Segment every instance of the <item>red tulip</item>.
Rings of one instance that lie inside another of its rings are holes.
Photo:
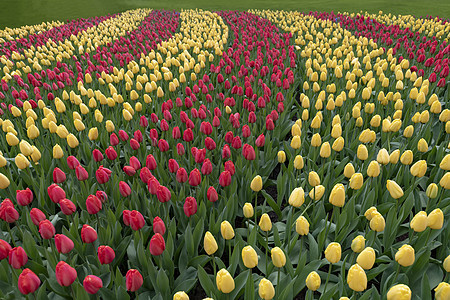
[[[158,139],[158,132],[157,130],[153,128],[153,130],[152,128],[149,132],[149,136],[152,142],[152,143],[156,143],[156,142]]]
[[[186,142],[191,142],[193,139],[194,138],[192,130],[190,128],[186,129],[183,133],[183,140]]]
[[[19,269],[25,265],[28,261],[28,259],[27,255],[25,251],[21,246],[13,248],[9,251],[9,259],[8,261],[11,266],[15,269]]]
[[[152,154],[149,154],[146,159],[146,166],[148,169],[152,171],[156,169],[157,168],[157,164],[155,159]]]
[[[227,159],[231,157],[231,151],[229,145],[225,144],[222,150],[222,159]]]
[[[53,179],[54,183],[61,183],[65,181],[66,179],[66,175],[62,170],[57,167],[56,167],[53,172]]]
[[[107,246],[99,246],[98,249],[98,258],[101,264],[109,264],[113,261],[115,257],[115,253],[113,249],[111,247]]]
[[[59,201],[60,208],[64,215],[71,215],[76,211],[76,207],[72,201],[68,199],[64,198]]]
[[[96,174],[96,178],[99,184],[103,184],[109,181],[112,171],[107,168],[105,168],[102,166],[101,166],[97,169]]]
[[[65,198],[66,196],[65,191],[60,187],[56,184],[55,183],[51,185],[47,188],[47,190],[50,200],[55,203],[59,203],[60,200]]]
[[[205,159],[206,155],[206,149],[202,148],[204,149],[197,149],[194,154],[193,154],[195,158],[195,162],[200,164],[201,162],[202,164]],[[196,149],[195,147],[192,148]]]
[[[265,138],[264,134],[260,134],[262,135],[259,135],[255,142],[255,145],[258,147],[264,147],[265,142]]]
[[[181,183],[183,183],[187,181],[188,177],[186,170],[183,168],[179,168],[177,171],[176,176],[176,180]]]
[[[165,243],[164,239],[161,234],[157,233],[150,239],[149,249],[151,254],[155,256],[159,256],[160,255],[164,252],[165,248]]]
[[[446,82],[445,78],[442,78],[438,81],[437,86],[438,87],[445,87],[446,83]]]
[[[103,285],[102,280],[98,277],[94,275],[87,275],[83,281],[83,286],[86,292],[90,294],[96,294],[101,287],[102,289]]]
[[[31,293],[34,293],[39,287],[41,282],[38,276],[32,271],[27,268],[22,271],[18,278],[18,286],[19,290],[23,295],[27,295]]]
[[[179,167],[179,166],[176,160],[174,159],[169,159],[168,166],[170,174],[171,173],[176,173],[178,171]]]
[[[140,173],[139,175],[142,181],[143,182],[147,184],[149,181],[153,176],[151,172],[147,167],[143,167],[142,169],[141,167]]]
[[[145,116],[141,116],[140,118],[139,125],[144,128],[146,128],[148,125],[148,120]]]
[[[119,136],[120,140],[125,141],[127,141],[129,139],[129,135],[123,130],[119,130]]]
[[[212,165],[211,161],[208,159],[206,159],[203,163],[201,170],[202,174],[204,175],[208,175],[212,173],[213,166]]]
[[[254,148],[248,144],[245,144],[243,148],[242,154],[246,160],[254,160],[256,156]]]
[[[61,261],[56,265],[55,274],[58,283],[62,286],[70,286],[75,281],[77,277],[77,273],[75,269],[70,266],[70,265],[63,261]]]
[[[142,229],[145,224],[145,221],[143,215],[139,212],[135,210],[134,210],[130,212],[129,217],[129,222],[131,229],[136,231]],[[125,215],[124,216],[125,218]]]
[[[128,291],[134,292],[136,291],[142,286],[143,282],[143,278],[139,271],[135,269],[130,269],[126,274],[126,287]]]
[[[149,192],[153,195],[157,195],[157,192],[160,185],[158,181],[155,177],[152,176],[147,183]]]
[[[162,120],[161,121],[160,125],[161,131],[164,131],[162,132],[167,131],[169,130],[169,126],[166,120],[164,119]]]
[[[55,237],[55,245],[58,252],[61,253],[65,254],[70,252],[74,248],[74,244],[72,240],[70,238],[63,234],[56,234]]]
[[[46,217],[44,213],[40,210],[37,208],[32,208],[30,212],[30,217],[34,225],[38,226],[40,222],[46,219]]]
[[[245,138],[246,138],[250,136],[251,135],[251,131],[249,126],[248,125],[244,125],[242,129],[244,139]]]
[[[269,131],[274,130],[274,128],[275,126],[273,121],[272,118],[267,118],[266,121],[266,129]]]
[[[129,165],[135,169],[136,171],[140,169],[141,169],[141,164],[139,160],[134,156],[133,156],[131,157],[130,157],[129,161]]]
[[[216,202],[218,199],[218,195],[216,189],[212,186],[210,186],[207,191],[207,199],[211,202]]]
[[[110,144],[111,146],[115,146],[119,144],[119,139],[115,133],[112,133],[110,136]]]
[[[234,149],[240,149],[242,146],[242,142],[239,136],[237,136],[233,138],[231,145]]]
[[[28,188],[24,190],[17,190],[16,193],[16,199],[18,204],[22,206],[25,206],[29,204],[33,201],[33,192]]]
[[[141,131],[140,130],[136,130],[133,135],[135,140],[139,143],[141,143],[143,140],[143,136]]]
[[[214,140],[212,138],[208,137],[206,138],[205,139],[205,145],[206,149],[210,150],[211,151],[215,149],[216,148],[216,144]]]
[[[109,146],[105,151],[105,153],[108,159],[111,160],[115,160],[117,157],[118,156],[116,151],[115,150],[112,146]]]
[[[192,186],[197,186],[201,184],[201,176],[200,171],[196,168],[192,170],[189,175],[189,184]]]
[[[183,156],[185,153],[185,149],[183,145],[184,144],[178,143],[177,146],[177,153],[179,156]]]
[[[126,197],[130,195],[131,193],[131,189],[129,185],[125,182],[124,181],[120,181],[119,184],[119,188],[120,194],[124,197]]]
[[[167,141],[163,139],[160,139],[158,143],[158,147],[161,152],[165,152],[169,150],[169,145]]]
[[[197,212],[197,202],[195,198],[193,197],[187,197],[185,200],[184,207],[183,205],[184,212],[187,217],[189,217],[193,215]]]
[[[207,135],[211,135],[212,133],[212,125],[208,122],[202,122],[200,126],[200,130],[203,134]]]
[[[89,195],[87,199],[86,200],[86,208],[89,214],[97,214],[102,208],[102,202],[94,195]]]
[[[235,173],[235,167],[233,162],[231,161],[226,161],[224,165],[224,168],[225,170],[230,172],[230,173],[232,177]]]
[[[96,149],[94,149],[92,153],[93,155],[94,160],[97,162],[99,162],[103,160],[104,159],[103,155],[100,150]]]
[[[80,165],[80,163],[76,157],[74,156],[68,156],[67,161],[67,163],[70,169],[74,170],[76,167]]]
[[[77,166],[75,170],[77,179],[80,181],[83,181],[88,179],[89,177],[89,175],[85,168],[80,165],[78,166]]]
[[[50,239],[54,236],[56,231],[53,225],[48,219],[41,221],[39,224],[39,232],[42,238],[45,239]]]
[[[96,240],[97,240],[98,235],[94,228],[86,224],[84,224],[81,231],[81,237],[83,242],[86,243],[92,243]]]
[[[12,248],[11,248],[10,244],[5,241],[1,239],[0,240],[0,261],[8,257],[9,253],[10,252]]]
[[[10,200],[11,199],[4,199],[0,207],[0,218],[8,223],[13,223],[18,220],[19,216],[19,214],[15,208]]]
[[[163,203],[169,201],[171,198],[171,194],[170,190],[166,187],[161,185],[159,185],[157,191],[157,197],[159,201]]]
[[[162,235],[164,235],[164,234],[166,230],[165,224],[161,218],[157,216],[157,217],[154,218],[153,223],[153,231],[154,233],[158,233]]]
[[[173,139],[177,139],[181,138],[181,132],[179,127],[177,126],[173,128],[172,133],[172,137]]]
[[[108,198],[107,194],[103,191],[98,190],[96,193],[96,197],[103,203],[105,203],[108,199]]]
[[[136,171],[132,166],[125,166],[124,165],[123,170],[127,175],[131,177],[135,175]]]
[[[219,177],[219,184],[223,187],[229,186],[231,183],[231,173],[228,171],[226,170],[222,172]]]

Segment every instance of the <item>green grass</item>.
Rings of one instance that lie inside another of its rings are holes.
[[[450,0],[435,0],[431,1],[417,0],[319,0],[312,1],[295,0],[253,0],[249,1],[237,0],[212,1],[204,0],[185,1],[181,0],[156,1],[152,0],[131,0],[127,1],[121,0],[1,0],[0,19],[0,28],[36,24],[46,21],[57,20],[62,20],[103,15],[140,7],[149,7],[157,9],[166,8],[164,9],[199,8],[210,10],[246,10],[251,8],[262,9],[278,9],[304,11],[340,11],[357,12],[361,11],[376,12],[382,9],[384,13],[402,14],[412,14],[418,16],[430,15],[450,18]]]

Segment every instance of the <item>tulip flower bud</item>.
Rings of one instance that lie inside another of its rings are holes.
[[[98,131],[97,127],[94,127],[90,129],[88,135],[89,140],[93,141],[96,140],[97,140],[98,136]]]
[[[97,241],[97,233],[94,228],[86,224],[84,224],[81,231],[81,237],[83,242],[86,243],[93,243],[96,239]]]
[[[127,291],[135,292],[136,291],[142,286],[143,282],[143,278],[139,271],[135,269],[131,269],[127,271],[126,276],[126,285]]]
[[[357,149],[357,158],[361,160],[366,160],[368,157],[368,151],[366,146],[362,144],[360,144]]]
[[[180,292],[175,293],[173,297],[173,300],[189,300],[189,296],[183,291],[178,291]]]
[[[402,189],[395,181],[391,180],[387,180],[387,182],[386,186],[392,198],[397,199],[401,198],[404,194]]]
[[[30,164],[29,160],[22,154],[20,152],[15,158],[15,163],[18,168],[22,170],[28,167]]]
[[[56,234],[55,237],[55,245],[59,253],[64,253],[64,254],[68,253],[74,248],[74,244],[72,240],[68,237],[62,234]]]
[[[85,290],[88,294],[95,294],[97,293],[99,289],[103,287],[102,279],[94,275],[87,275],[83,281],[83,286]]]
[[[319,185],[320,185],[320,178],[318,174],[316,173],[317,172],[311,171],[308,176],[308,181],[311,186],[315,187]]]
[[[410,222],[410,227],[416,232],[422,232],[427,228],[427,224],[428,220],[427,215],[425,211],[421,211],[417,213]]]
[[[385,220],[383,216],[380,213],[376,212],[371,214],[373,215],[372,216],[369,224],[371,229],[377,232],[380,232],[384,230],[385,226]]]
[[[241,256],[242,254],[242,259],[244,264],[247,268],[251,269],[257,266],[258,264],[258,256],[255,250],[250,246],[246,246],[242,249]]]
[[[56,231],[52,223],[48,220],[44,220],[39,223],[39,232],[40,234],[43,239],[50,239],[54,236]]]
[[[18,286],[19,290],[23,295],[27,295],[31,293],[34,293],[39,287],[41,282],[39,278],[34,272],[27,268],[22,271],[23,272],[19,275],[18,282]]]
[[[303,188],[299,187],[300,188],[295,188],[292,192],[289,198],[289,204],[294,207],[300,207],[304,202],[304,192]]]
[[[235,288],[235,284],[234,280],[229,272],[225,269],[221,269],[217,274],[216,279],[216,284],[219,291],[226,294],[231,293]]]
[[[390,154],[389,159],[391,164],[396,164],[398,162],[400,155],[400,150],[398,149],[394,151]]]
[[[370,247],[367,247],[359,254],[356,261],[358,265],[360,265],[363,269],[368,270],[372,268],[375,262],[376,256],[374,249]]]
[[[247,202],[247,203],[244,204],[243,209],[243,213],[246,218],[252,218],[254,214],[254,210],[252,204]]]
[[[359,253],[364,250],[365,246],[365,238],[361,235],[359,235],[352,240],[351,248],[353,252],[358,253]]]
[[[263,183],[260,175],[258,175],[254,177],[250,185],[251,189],[255,192],[259,192],[262,188]]]
[[[1,239],[0,240],[0,261],[8,257],[9,253],[10,252],[12,248],[11,248],[10,244],[5,241]]]
[[[271,282],[265,278],[264,278],[260,281],[258,289],[258,293],[261,298],[262,299],[266,300],[270,300],[274,298],[275,294],[275,290]]]
[[[359,292],[364,291],[367,287],[367,277],[364,270],[357,264],[355,264],[349,269],[347,277],[347,282],[350,288],[355,291]]]
[[[315,291],[320,287],[321,283],[321,279],[318,273],[314,271],[313,271],[309,273],[306,279],[306,285],[309,290],[314,291]]]
[[[278,162],[280,163],[284,163],[286,160],[286,155],[284,151],[278,151],[277,158],[278,156]]]
[[[412,175],[419,178],[424,176],[427,170],[427,164],[425,160],[420,160],[416,162],[416,163],[412,165],[410,169],[411,175]]]
[[[94,195],[89,195],[87,199],[86,200],[86,208],[89,214],[97,214],[102,208],[102,202]]]
[[[54,159],[58,159],[62,158],[64,154],[62,148],[58,145],[60,144],[56,144],[53,148],[53,157]]]
[[[309,232],[309,223],[305,217],[303,216],[301,216],[297,218],[296,223],[296,232],[300,235],[307,235]]]
[[[75,269],[70,266],[70,265],[63,261],[60,261],[57,265],[55,271],[56,278],[58,283],[62,286],[70,286],[75,281],[77,277],[77,273]]]
[[[9,179],[2,173],[0,173],[0,189],[7,189],[5,188],[9,187],[10,183]]]
[[[322,158],[327,158],[331,155],[331,151],[330,144],[328,142],[324,142],[326,143],[323,143],[320,149],[320,153],[319,153]]]
[[[18,204],[22,206],[25,206],[30,204],[33,200],[33,195],[32,191],[28,188],[24,190],[17,190],[16,193],[16,199]]]
[[[221,224],[221,233],[222,237],[226,240],[228,240],[232,239],[235,235],[234,230],[230,223],[227,221],[223,221]]]
[[[362,187],[363,183],[363,177],[361,173],[354,173],[351,177],[349,182],[350,188],[355,189],[353,190],[358,190]]]
[[[40,222],[46,219],[46,217],[44,213],[40,210],[37,208],[32,208],[30,212],[30,217],[34,225],[38,226]]]
[[[450,284],[445,282],[441,282],[435,289],[435,299],[438,300],[448,300],[450,297]]]
[[[21,152],[24,156],[30,156],[32,154],[33,150],[31,145],[26,141],[22,140],[19,144],[19,148]]]
[[[327,246],[327,247],[325,251],[325,258],[331,263],[337,263],[341,258],[341,246],[339,243],[333,242]]]
[[[409,287],[407,285],[403,284],[398,284],[393,286],[392,286],[389,290],[387,294],[387,300],[410,300],[411,298],[411,291]]]
[[[321,137],[319,133],[317,133],[313,135],[311,141],[311,145],[312,147],[316,147],[320,146],[322,142]]]
[[[377,156],[377,160],[380,164],[385,165],[389,163],[389,155],[386,149],[382,148],[384,149],[380,149]]]
[[[418,142],[417,147],[418,151],[421,152],[427,152],[428,150],[428,143],[424,140],[426,139],[421,138]]]
[[[150,239],[149,249],[151,254],[155,256],[159,256],[160,255],[164,252],[165,248],[165,243],[164,239],[161,234],[157,233]]]
[[[272,228],[272,223],[270,218],[268,214],[266,213],[264,213],[261,217],[260,219],[259,226],[261,229],[261,230],[266,232],[271,230]]]
[[[292,138],[291,145],[290,143],[291,147],[291,148],[296,149],[300,149],[301,145],[301,140],[300,136],[295,136]]]
[[[111,247],[107,246],[99,246],[97,252],[98,250],[98,258],[101,264],[109,264],[113,261],[115,257],[115,253],[113,249]]]
[[[8,258],[8,262],[11,266],[11,267],[15,269],[19,269],[25,265],[28,261],[28,257],[25,251],[22,247],[18,246],[18,247],[13,248],[9,251]]]
[[[353,167],[352,163],[349,163],[345,166],[344,171],[344,176],[347,178],[351,178],[351,177],[355,172],[354,165]]]
[[[271,255],[272,261],[275,267],[281,268],[282,267],[286,264],[286,258],[284,252],[278,247],[274,247],[271,251]]]
[[[344,184],[336,184],[333,188],[330,194],[329,201],[332,205],[339,207],[343,207],[345,202],[345,189],[343,185]]]
[[[448,190],[449,188],[450,190],[450,172],[446,172],[448,173],[444,174],[439,183],[443,188]]]
[[[415,252],[413,247],[407,244],[405,244],[399,248],[395,255],[395,260],[402,266],[406,267],[410,266],[414,263],[415,259]]]
[[[297,155],[294,160],[294,167],[298,170],[299,170],[303,169],[304,165],[303,157],[301,155]]]
[[[450,171],[450,154],[447,154],[442,160],[439,166],[442,169],[448,171]]]
[[[437,229],[437,230],[442,228],[444,220],[444,216],[442,210],[438,208],[436,209],[434,209],[428,216],[427,222],[427,226],[432,229]]]
[[[450,255],[448,255],[445,259],[443,263],[443,268],[444,268],[446,272],[450,273]]]
[[[309,192],[309,197],[314,200],[317,201],[321,199],[325,192],[325,187],[323,185],[319,185],[315,187]]]
[[[160,233],[162,236],[166,232],[166,228],[164,223],[162,219],[158,216],[154,218],[153,223],[153,232],[156,233]]]
[[[376,161],[371,161],[368,167],[367,171],[367,175],[370,177],[378,177],[380,173],[380,167],[378,162]]]

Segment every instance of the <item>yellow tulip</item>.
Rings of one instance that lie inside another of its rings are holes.
[[[413,135],[414,131],[414,127],[411,125],[410,125],[406,127],[403,132],[404,137],[409,138]]]
[[[278,162],[280,163],[284,163],[286,160],[286,155],[284,151],[278,151],[277,158],[278,156]]]
[[[20,152],[15,158],[15,163],[18,168],[22,170],[28,167],[30,163],[28,159],[22,154]]]
[[[372,214],[369,225],[371,229],[377,232],[380,232],[384,230],[385,226],[385,220],[383,216],[380,213],[376,212],[377,213],[372,213]]]
[[[344,147],[345,142],[343,137],[339,136],[341,137],[339,137],[333,142],[332,149],[337,152],[343,151],[342,150]]]
[[[271,282],[265,278],[263,278],[260,282],[259,284],[258,293],[261,299],[268,300],[270,300],[274,298],[275,294],[275,290]]]
[[[359,292],[364,291],[367,287],[367,277],[364,270],[357,264],[355,264],[349,269],[347,277],[347,282],[350,288],[355,291]]]
[[[382,148],[383,149],[380,149],[378,153],[377,158],[378,163],[382,164],[383,165],[387,165],[389,162],[389,154],[386,149]]]
[[[278,247],[274,247],[271,251],[271,255],[272,261],[275,267],[281,268],[282,267],[286,264],[286,257],[283,251]]]
[[[391,152],[391,154],[389,156],[389,162],[392,164],[396,164],[398,162],[400,155],[400,150],[398,149]]]
[[[415,252],[413,247],[407,244],[405,244],[396,252],[395,257],[395,259],[400,265],[405,267],[410,266],[414,263],[415,259]]]
[[[294,166],[297,170],[301,170],[304,166],[304,164],[303,157],[301,155],[297,155],[294,160]]]
[[[412,295],[410,289],[407,285],[403,284],[399,284],[392,286],[389,290],[387,294],[387,300],[410,300]]]
[[[227,221],[223,221],[221,224],[221,233],[222,237],[226,240],[228,240],[232,239],[235,235],[234,230],[230,223]]]
[[[440,229],[443,227],[444,217],[443,213],[441,209],[437,208],[438,209],[435,209],[431,212],[430,213],[427,218],[427,226],[432,229]]]
[[[313,135],[311,141],[311,146],[314,147],[318,147],[320,146],[322,142],[321,137],[319,133],[317,133]]]
[[[183,291],[178,291],[180,292],[175,293],[173,297],[173,300],[189,300],[189,296]]]
[[[9,132],[6,135],[6,140],[9,146],[17,146],[15,145],[19,144],[19,140],[13,133]]]
[[[438,166],[442,169],[448,171],[450,171],[450,154],[447,154],[441,161],[440,165]]]
[[[417,213],[410,222],[410,227],[416,232],[420,232],[424,231],[427,227],[427,221],[428,223],[427,215],[425,211],[421,211]]]
[[[5,188],[9,187],[10,183],[9,179],[2,173],[0,173],[0,189],[7,189]]]
[[[322,144],[320,149],[320,153],[319,153],[321,157],[326,158],[328,158],[331,154],[331,150],[329,142],[326,142]]]
[[[312,171],[311,171],[308,176],[308,181],[310,185],[314,187],[320,185],[320,178],[318,174],[316,172]]]
[[[367,175],[370,177],[378,177],[380,173],[380,166],[378,162],[376,161],[371,161],[368,167],[367,171]]]
[[[357,158],[361,160],[366,160],[368,157],[368,151],[366,146],[362,144],[360,144],[357,149]]]
[[[291,148],[296,149],[300,149],[301,145],[301,141],[300,136],[294,136],[292,139],[291,144]]]
[[[75,136],[76,135],[70,134],[67,137],[67,142],[70,148],[71,147],[72,149],[77,147],[79,145],[79,141],[78,140]]]
[[[294,207],[300,207],[304,202],[304,193],[305,195],[303,188],[299,187],[300,188],[295,188],[291,193],[290,197],[289,198],[289,204]]]
[[[271,230],[272,228],[272,223],[270,218],[268,214],[266,213],[264,213],[261,217],[260,219],[259,226],[261,229],[261,230],[266,232]]]
[[[364,250],[365,246],[365,238],[361,235],[359,235],[352,240],[351,248],[353,252],[358,253],[359,253]]]
[[[309,223],[305,217],[303,216],[301,216],[297,218],[296,223],[296,232],[300,235],[307,235],[309,232]]]
[[[446,272],[450,272],[450,255],[448,255],[445,259],[443,263],[443,268],[444,268]]]
[[[23,140],[19,143],[19,148],[21,152],[24,156],[30,156],[32,154],[33,150],[31,145],[27,142]]]
[[[53,148],[53,158],[58,159],[62,158],[64,154],[62,148],[58,145],[60,144],[56,144]]]
[[[32,146],[33,151],[31,155],[31,159],[36,163],[37,162],[41,159],[41,154],[39,150],[34,146]]]
[[[204,248],[207,254],[210,255],[214,254],[218,249],[218,246],[216,241],[213,235],[208,231],[205,233],[204,240]]]
[[[354,173],[351,177],[349,182],[350,188],[355,189],[353,190],[358,190],[362,187],[363,183],[363,177],[361,173]]]
[[[439,183],[444,189],[450,189],[450,172],[446,172],[446,174],[444,174]]]
[[[251,189],[255,192],[259,192],[262,188],[263,183],[260,175],[258,175],[254,177],[250,185]]]
[[[257,266],[258,264],[258,256],[255,250],[250,246],[245,246],[242,250],[241,255],[242,253],[242,259],[244,264],[247,268],[251,269]]]
[[[319,185],[315,187],[309,192],[309,197],[314,200],[317,201],[321,199],[325,192],[325,187],[323,185]]]
[[[358,265],[360,265],[363,269],[368,270],[372,268],[375,262],[376,256],[374,249],[370,247],[366,247],[358,256],[356,261]]]
[[[325,258],[331,263],[336,263],[340,261],[341,257],[341,246],[340,244],[336,242],[331,242],[327,247],[325,251]]]
[[[247,203],[244,204],[243,209],[243,213],[246,218],[250,218],[253,217],[254,213],[254,210],[252,204],[247,202]]]
[[[217,274],[216,279],[216,284],[219,291],[226,294],[231,293],[235,288],[235,284],[234,280],[229,272],[225,269],[221,269]]]
[[[308,289],[312,291],[315,291],[320,287],[321,283],[321,279],[318,273],[314,271],[312,272],[310,272],[307,277],[305,282]]]
[[[91,140],[92,141],[97,139],[98,137],[98,131],[97,127],[94,127],[90,129],[88,135],[89,140]]]
[[[424,176],[427,170],[427,165],[426,160],[420,160],[413,164],[410,169],[411,175],[412,175],[419,178]]]
[[[418,151],[423,152],[427,152],[428,150],[428,145],[426,141],[424,140],[426,139],[421,138],[418,143],[417,146]]]
[[[450,284],[445,282],[441,282],[435,289],[435,299],[438,300],[448,300],[450,297]]]
[[[344,168],[344,176],[347,178],[351,178],[351,177],[355,172],[354,165],[353,167],[352,163],[348,163]]]
[[[391,180],[387,180],[387,182],[386,186],[392,198],[397,199],[401,198],[404,194],[402,189],[395,181]]]
[[[333,188],[330,194],[329,201],[332,205],[339,207],[343,207],[345,203],[345,189],[343,184],[336,184]]]

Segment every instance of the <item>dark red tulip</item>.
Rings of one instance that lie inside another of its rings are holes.
[[[77,179],[80,181],[83,181],[88,179],[89,177],[89,175],[85,168],[80,165],[78,166],[77,166],[75,170]]]
[[[28,258],[26,253],[24,249],[21,246],[13,248],[9,251],[8,257],[8,261],[12,268],[16,269],[20,269],[22,267],[28,262]]]
[[[72,201],[68,199],[64,198],[59,201],[60,208],[64,215],[71,215],[76,211],[76,207]]]
[[[112,133],[110,136],[110,144],[111,146],[115,146],[119,144],[119,139],[115,133]]]
[[[147,185],[148,185],[148,189],[150,193],[150,194],[155,195],[157,194],[158,189],[160,185],[158,181],[155,177],[152,176],[148,182]]]
[[[72,240],[70,238],[63,234],[56,234],[55,237],[55,245],[58,252],[61,253],[66,254],[70,252],[74,248],[74,244]]]
[[[161,218],[157,216],[157,217],[154,218],[153,223],[153,231],[154,233],[158,233],[162,235],[164,235],[164,234],[166,230],[165,224]]]
[[[206,138],[205,139],[205,145],[206,149],[210,150],[211,151],[215,149],[216,148],[216,144],[214,140],[212,138],[208,137]]]
[[[56,184],[55,183],[51,185],[47,188],[47,190],[50,200],[55,203],[59,203],[60,200],[65,198],[66,196],[65,191],[60,187]]]
[[[83,286],[85,290],[88,294],[95,294],[97,293],[99,289],[103,287],[102,279],[94,275],[87,275],[83,281]]]
[[[187,197],[184,204],[183,209],[186,216],[189,217],[193,215],[197,212],[197,202],[195,198],[193,197]]]
[[[115,160],[117,157],[118,156],[116,151],[115,150],[112,146],[109,146],[105,151],[105,153],[108,159],[111,160]]]
[[[225,144],[222,150],[222,159],[227,159],[231,157],[231,150],[228,144]]]
[[[156,169],[157,168],[157,164],[155,159],[153,155],[151,154],[149,154],[146,159],[146,167],[150,170],[152,171]]]
[[[109,264],[113,261],[115,257],[115,253],[113,249],[111,247],[107,246],[99,246],[98,249],[98,258],[101,264]]]
[[[102,208],[102,203],[99,198],[98,198],[94,195],[89,195],[86,200],[86,208],[89,214],[97,214]]]
[[[55,273],[56,278],[58,283],[62,286],[70,286],[75,281],[77,277],[77,273],[75,269],[65,262],[64,261],[60,261],[56,266]]]
[[[196,153],[193,153],[195,160],[195,162],[201,164],[205,160],[206,154],[206,149],[204,148],[202,149],[196,149],[198,150],[194,152]],[[194,149],[196,148],[194,147],[193,147]]]
[[[211,202],[216,202],[218,199],[218,195],[216,189],[212,186],[210,186],[207,191],[207,199]]]
[[[219,184],[223,187],[229,186],[231,183],[231,174],[230,172],[225,170],[225,171],[222,172],[219,177]]]
[[[234,136],[233,132],[229,131],[225,134],[225,142],[229,144],[231,144],[233,142]]]
[[[176,180],[181,183],[183,183],[187,181],[188,180],[188,176],[186,170],[183,168],[179,168],[177,171],[176,176]]]
[[[37,208],[32,208],[30,212],[30,217],[34,225],[38,226],[40,222],[46,219],[46,217],[44,213],[40,210]]]
[[[165,152],[169,150],[169,145],[167,141],[163,139],[160,139],[158,143],[158,147],[161,152]]]
[[[61,183],[65,181],[66,179],[66,175],[62,170],[57,167],[56,167],[53,172],[53,179],[54,183]]]
[[[196,168],[192,170],[189,175],[189,184],[192,186],[197,186],[201,184],[201,175],[200,171]]]
[[[136,231],[142,229],[142,228],[145,224],[145,221],[143,215],[139,212],[135,210],[134,210],[130,212],[129,217],[129,222],[131,229]],[[124,217],[125,219],[125,214]]]
[[[168,166],[170,174],[171,173],[176,173],[178,171],[179,167],[179,166],[176,160],[174,159],[169,159]]]
[[[272,118],[268,118],[267,120],[266,118],[266,129],[270,131],[271,131],[272,129],[273,131],[275,126],[273,121]]]
[[[136,291],[142,286],[143,282],[143,278],[139,271],[135,269],[131,269],[127,271],[126,276],[126,285],[127,291],[135,292]]]
[[[231,161],[226,161],[224,165],[224,168],[225,170],[230,172],[230,173],[232,177],[235,173],[235,167],[233,162]]]
[[[260,134],[262,135],[259,135],[255,142],[255,145],[258,147],[264,147],[265,143],[265,138],[264,134]]]
[[[0,261],[8,257],[9,253],[10,252],[12,248],[9,243],[1,239],[0,240]]]
[[[135,175],[136,171],[133,167],[129,166],[125,166],[124,165],[123,170],[127,175],[131,177]]]
[[[90,226],[86,224],[84,224],[81,231],[81,237],[83,242],[86,243],[92,243],[96,240],[98,236],[96,230]]]
[[[183,133],[183,140],[186,142],[191,142],[193,139],[194,138],[192,130],[190,128],[186,129]]]
[[[237,136],[233,138],[231,145],[234,149],[240,149],[242,146],[242,142],[239,136]]]
[[[131,189],[129,185],[125,182],[124,181],[120,181],[119,184],[119,188],[120,194],[124,197],[126,197],[130,195],[131,193]]]
[[[68,156],[67,161],[67,163],[70,169],[74,170],[76,167],[80,165],[80,163],[76,157],[74,156]]]
[[[56,231],[54,226],[53,225],[48,219],[41,221],[39,224],[39,232],[42,238],[45,239],[50,239],[54,236]]]
[[[119,130],[119,136],[120,140],[124,141],[128,141],[129,137],[129,135],[123,130]]]
[[[139,123],[141,127],[146,128],[148,125],[148,120],[145,116],[141,116],[140,119]]]
[[[150,241],[149,248],[151,254],[155,256],[159,256],[160,255],[164,252],[165,248],[165,243],[164,239],[162,235],[158,233],[156,233],[151,239]]]
[[[41,282],[38,276],[32,271],[27,268],[22,271],[18,278],[18,286],[19,290],[23,295],[27,295],[31,293],[34,293],[39,287]]]
[[[212,165],[211,161],[209,159],[205,159],[205,161],[204,161],[202,166],[201,171],[203,175],[208,175],[212,173],[213,166]]]
[[[33,201],[33,195],[32,191],[28,188],[24,190],[17,190],[16,193],[16,199],[18,204],[22,206],[25,206],[29,204]]]
[[[157,197],[159,201],[164,203],[165,202],[169,201],[171,197],[171,193],[169,189],[167,187],[160,185],[159,184],[157,191]]]
[[[94,160],[97,162],[103,161],[104,157],[100,150],[96,149],[94,149],[92,153],[93,155]]]
[[[129,165],[135,169],[136,171],[140,169],[141,169],[141,164],[139,160],[134,156],[133,156],[131,157],[130,157],[129,161]]]
[[[245,144],[243,148],[242,154],[246,160],[254,160],[256,156],[254,148],[248,144]]]

